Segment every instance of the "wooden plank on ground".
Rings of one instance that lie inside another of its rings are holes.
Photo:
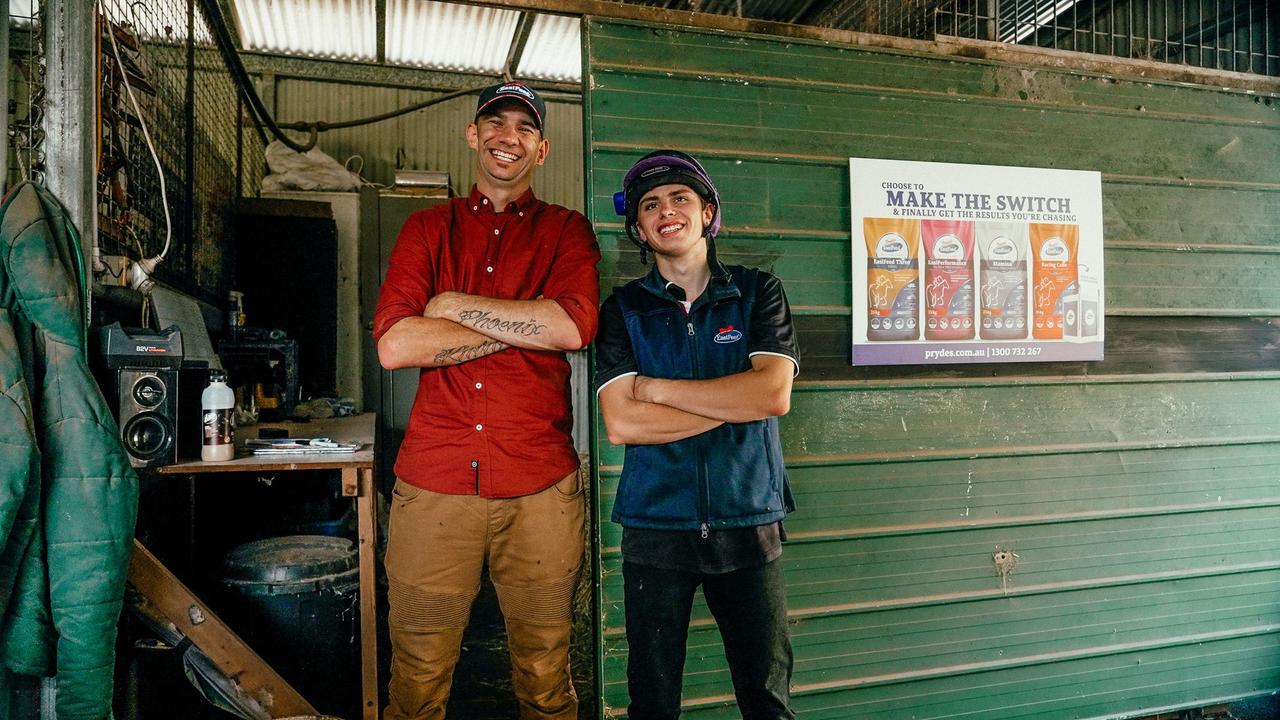
[[[135,538],[128,579],[129,584],[146,598],[150,605],[185,635],[229,677],[234,678],[248,694],[258,700],[273,718],[318,714],[316,710],[223,622]]]

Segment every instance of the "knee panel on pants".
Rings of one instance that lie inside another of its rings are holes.
[[[467,593],[445,593],[428,591],[418,587],[390,580],[388,589],[389,607],[388,621],[392,626],[407,630],[427,631],[467,627],[470,609],[478,593],[478,589]]]
[[[503,614],[507,619],[545,625],[567,623],[571,621],[573,598],[579,574],[575,573],[540,585],[525,587],[506,586],[495,583],[495,587]]]

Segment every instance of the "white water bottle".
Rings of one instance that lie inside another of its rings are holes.
[[[234,458],[234,431],[232,421],[233,408],[235,403],[233,390],[226,384],[227,374],[221,370],[211,370],[210,380],[201,397],[203,434],[201,453],[201,459],[206,462],[228,461]]]

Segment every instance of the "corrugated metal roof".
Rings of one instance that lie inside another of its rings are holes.
[[[522,14],[518,11],[462,5],[431,0],[388,0],[386,8],[385,58],[388,63],[431,69],[501,75]],[[377,57],[375,8],[373,0],[233,0],[234,14],[244,49],[333,59],[372,60]],[[576,82],[582,77],[578,18],[537,14],[515,73],[520,78]]]
[[[342,60],[374,60],[377,56],[376,12],[374,0],[234,0],[232,6],[244,49]]]
[[[537,15],[517,71],[518,77],[571,82],[578,82],[581,78],[581,59],[580,20],[574,17],[543,15]]]
[[[521,13],[516,11],[416,0],[389,0],[387,7],[386,55],[388,62],[437,69],[481,73],[498,73],[502,71]]]

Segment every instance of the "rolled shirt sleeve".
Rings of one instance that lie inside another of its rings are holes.
[[[562,308],[577,327],[584,348],[595,338],[598,325],[596,302],[599,295],[599,282],[596,266],[600,258],[600,252],[593,230],[584,215],[574,212],[569,214],[557,250],[557,254],[543,292],[543,297],[554,301]]]
[[[380,289],[373,325],[373,339],[376,344],[387,331],[400,320],[409,317],[421,316],[428,301],[435,293],[434,280],[435,272],[432,266],[432,257],[428,249],[432,224],[426,212],[419,211],[409,217],[399,234],[390,257],[386,278]],[[443,231],[443,227],[437,227],[436,232]]]

